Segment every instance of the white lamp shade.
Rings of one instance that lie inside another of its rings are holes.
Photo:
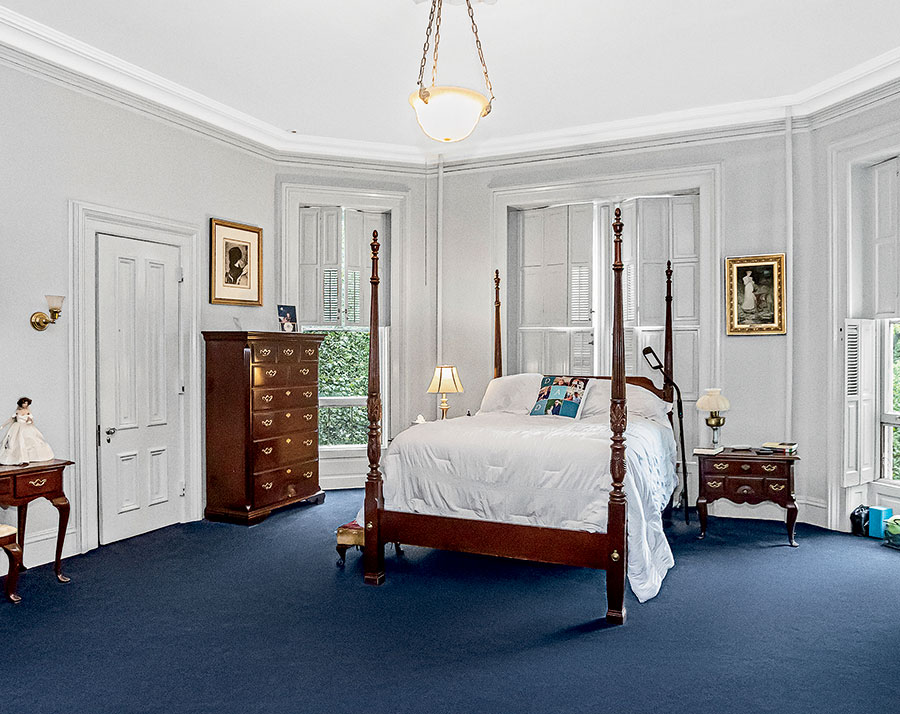
[[[696,407],[700,410],[710,412],[722,412],[730,409],[730,402],[721,392],[721,388],[710,388],[697,400]]]
[[[61,310],[65,297],[60,295],[45,295],[45,298],[48,304],[49,309],[56,310]]]
[[[457,367],[450,365],[436,367],[432,381],[427,390],[427,393],[462,393],[464,390],[458,375]]]
[[[431,86],[426,89],[430,95],[427,105],[421,98],[417,90],[410,95],[409,102],[415,111],[418,122],[423,131],[432,139],[445,143],[461,141],[469,136],[475,128],[489,102],[485,96],[473,90],[450,86]]]

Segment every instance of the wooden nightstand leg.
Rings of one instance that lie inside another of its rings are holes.
[[[705,536],[707,527],[707,500],[701,496],[698,499],[696,504],[700,526],[700,533],[698,538],[702,540]]]
[[[21,602],[21,597],[16,593],[19,574],[22,561],[22,551],[20,547],[17,543],[13,542],[2,547],[7,553],[9,561],[9,568],[6,581],[6,593],[9,600],[14,603]]]
[[[789,542],[792,547],[798,547],[798,544],[795,540],[795,526],[798,514],[796,503],[792,502],[786,506],[787,512],[786,525],[789,538]]]

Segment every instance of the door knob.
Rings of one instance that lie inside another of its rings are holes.
[[[117,428],[111,427],[107,429],[106,430],[107,439],[107,443],[111,443],[111,436],[115,434],[117,432]]]

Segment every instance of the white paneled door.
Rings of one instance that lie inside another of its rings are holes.
[[[179,312],[180,251],[174,246],[98,233],[97,326],[98,341],[99,485],[100,543],[105,544],[182,521],[184,472],[183,429],[180,401]]]

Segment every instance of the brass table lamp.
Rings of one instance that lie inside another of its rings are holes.
[[[698,400],[696,403],[698,410],[710,412],[705,421],[712,431],[712,443],[713,447],[718,447],[719,429],[725,424],[725,417],[720,414],[730,409],[730,402],[721,392],[721,388],[709,388]]]
[[[451,365],[437,366],[432,380],[427,390],[427,393],[439,393],[442,395],[440,406],[442,413],[441,419],[445,419],[449,406],[446,395],[449,393],[462,393],[464,390],[458,375],[457,368]]]

